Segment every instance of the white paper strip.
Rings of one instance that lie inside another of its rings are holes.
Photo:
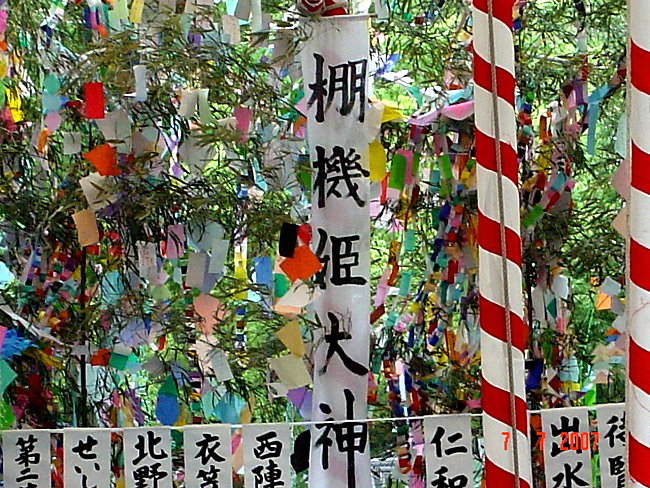
[[[124,452],[126,488],[172,488],[172,464],[170,438],[170,430],[166,428],[129,428],[124,430]]]
[[[63,133],[64,141],[64,147],[63,151],[65,155],[78,154],[81,150],[81,135],[78,133]]]
[[[271,486],[289,488],[291,484],[290,456],[291,450],[291,439],[290,426],[286,424],[247,424],[242,427],[242,439],[244,451],[245,483],[245,488],[256,488],[266,486]]]
[[[238,0],[235,8],[234,17],[241,20],[247,21],[250,16],[252,7],[251,4],[252,0]]]
[[[425,417],[424,422],[425,450],[427,481],[427,486],[459,486],[469,487],[473,486],[473,462],[471,444],[472,435],[471,430],[471,415],[441,415]]]
[[[232,380],[234,376],[231,370],[226,354],[223,350],[217,348],[213,351],[211,362],[211,366],[215,375],[216,380],[221,383],[227,381]]]
[[[202,124],[208,124],[215,123],[216,119],[212,113],[210,106],[209,99],[209,88],[205,88],[198,90],[198,105],[199,117]]]
[[[135,65],[133,69],[135,80],[135,101],[142,102],[146,101],[148,96],[147,79],[147,67],[144,65]]]
[[[228,41],[231,44],[238,44],[241,42],[241,38],[240,27],[238,18],[230,15],[224,14],[222,17],[222,25],[223,33],[229,36]]]
[[[545,438],[543,444],[543,448],[546,480],[548,488],[571,488],[592,486],[591,457],[591,450],[592,438],[589,427],[588,408],[574,408],[572,409],[557,409],[545,410],[541,412],[542,427]],[[583,444],[583,436],[587,442]]]
[[[4,486],[15,488],[47,488],[51,487],[50,478],[50,432],[41,430],[18,430],[3,432]]]
[[[599,454],[601,488],[621,488],[625,486],[626,463],[626,456],[625,447],[626,443],[625,414],[624,405],[620,404],[618,405],[604,405],[596,407],[599,437],[597,447]]]
[[[201,9],[205,9],[205,8],[210,6],[215,3],[215,0],[186,0],[185,5],[184,14],[194,14],[197,10]]]
[[[263,31],[262,4],[261,0],[251,0],[251,31],[252,33]]]
[[[105,139],[112,142],[119,141],[124,141],[132,135],[130,118],[125,109],[119,109],[109,113],[104,119],[98,119],[94,121]]]
[[[208,256],[206,253],[198,253],[192,252],[189,254],[185,284],[188,287],[201,288],[203,284],[206,267],[206,264]]]
[[[185,488],[202,488],[209,487],[232,488],[232,472],[230,446],[231,442],[231,425],[222,425],[205,425],[187,426],[184,431]]]
[[[198,90],[181,90],[181,103],[178,111],[179,115],[180,115],[186,118],[190,118],[194,116],[196,109],[198,101]]]
[[[94,487],[110,486],[111,464],[111,432],[107,429],[64,429],[64,487]]]
[[[369,272],[370,195],[368,173],[364,166],[367,162],[367,113],[369,106],[367,97],[369,44],[367,16],[336,16],[325,18],[311,18],[303,23],[309,38],[302,50],[301,57],[308,120],[307,127],[313,183],[312,212],[311,224],[313,231],[312,249],[322,262],[323,269],[316,279],[323,293],[314,301],[314,308],[322,326],[314,340],[314,394],[312,416],[314,420],[350,420],[367,418],[367,398],[370,325],[369,320],[370,301]],[[348,424],[354,442],[343,439],[348,427],[325,427],[313,430],[309,483],[313,487],[371,488],[369,449],[366,424]]]
[[[140,275],[152,284],[156,283],[158,276],[158,271],[156,251],[156,243],[141,242],[137,242],[138,266]]]
[[[79,182],[85,197],[90,207],[94,210],[100,210],[116,200],[117,196],[108,193],[106,188],[109,182],[109,177],[106,176],[102,176],[95,172],[84,177],[80,178]]]
[[[208,272],[211,274],[223,273],[226,259],[229,247],[230,241],[225,239],[214,239],[212,245],[212,249]]]
[[[174,13],[176,8],[176,0],[160,0],[159,5],[159,12],[164,13]]]

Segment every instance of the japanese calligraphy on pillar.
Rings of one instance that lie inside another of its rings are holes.
[[[50,488],[51,484],[50,479],[50,433],[46,431],[28,430],[19,430],[17,431],[7,431],[3,433],[4,486],[15,488]]]
[[[439,416],[429,416],[424,418],[425,453],[426,465],[426,486],[432,488],[470,488],[474,487],[473,478],[473,462],[471,444],[472,435],[471,430],[471,415],[441,415]]]
[[[242,427],[242,439],[244,446],[245,488],[291,488],[290,456],[291,452],[291,439],[290,426],[286,424],[249,424]]]
[[[184,446],[185,484],[186,488],[232,488],[231,443],[231,425],[197,425],[184,427]]]
[[[626,452],[625,450],[626,442],[625,413],[624,404],[618,405],[603,405],[596,408],[599,438],[598,443],[598,447],[600,466],[600,472],[601,488],[625,488],[626,464]]]
[[[124,452],[126,483],[126,488],[172,488],[172,463],[170,437],[170,432],[168,428],[130,428],[124,430]]]
[[[587,435],[589,442],[582,444],[582,435],[590,433],[588,413],[587,408],[572,408],[570,409],[560,409],[542,410],[541,415],[542,425],[545,441],[543,446],[546,482],[548,487],[557,488],[576,488],[592,486],[591,455],[591,436]]]
[[[68,487],[89,488],[100,488],[110,486],[111,464],[111,435],[110,430],[102,429],[64,429],[64,485]]]
[[[313,249],[323,266],[315,279],[322,292],[313,305],[322,328],[315,338],[313,420],[358,420],[367,418],[367,396],[370,328],[369,251],[370,218],[367,121],[368,103],[367,95],[369,43],[367,16],[336,16],[310,19],[305,25],[309,39],[302,48],[301,59],[308,112],[307,134],[312,168],[312,209]],[[370,488],[371,482],[367,427],[366,423],[317,424],[312,434],[312,448],[309,474],[311,487],[330,486],[353,488]]]

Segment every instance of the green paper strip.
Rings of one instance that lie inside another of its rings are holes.
[[[6,430],[12,427],[16,419],[12,408],[3,398],[0,402],[0,430]]]
[[[172,375],[168,375],[168,376],[163,383],[160,388],[158,392],[159,395],[166,395],[171,396],[178,397],[178,390],[176,384]]]
[[[443,178],[449,180],[453,178],[453,175],[449,155],[445,154],[439,157],[439,162],[441,174]]]
[[[527,228],[532,226],[543,216],[543,208],[539,205],[535,205],[531,210],[524,218],[522,221],[523,228]]]
[[[429,182],[431,186],[437,189],[440,185],[440,180],[441,176],[440,171],[439,169],[432,169],[430,173],[430,178]]]
[[[401,297],[405,297],[408,295],[412,276],[414,274],[410,271],[403,271],[400,281],[399,294]]]
[[[412,165],[411,174],[413,177],[417,177],[419,173],[421,154],[419,153],[415,153],[413,154]]]
[[[404,244],[403,246],[404,252],[410,252],[414,251],[415,247],[415,240],[416,236],[415,231],[414,229],[410,229],[406,231],[404,239]]]
[[[285,275],[277,273],[273,275],[274,279],[274,293],[276,298],[280,298],[286,294],[289,289],[289,280]]]
[[[296,175],[298,181],[303,187],[307,189],[311,189],[311,173],[307,171],[298,171]]]
[[[6,361],[0,359],[0,394],[3,394],[7,387],[14,381],[17,376],[16,372],[14,371]]]
[[[405,157],[401,155],[397,154],[393,156],[390,172],[390,176],[388,184],[389,188],[400,190],[404,189],[405,178],[406,164],[407,162]]]
[[[395,312],[391,312],[387,317],[385,321],[385,329],[392,329],[396,323],[396,322],[398,318],[398,314]]]
[[[120,355],[122,354],[112,353],[109,360],[109,366],[121,371],[125,370],[128,360],[128,356]]]

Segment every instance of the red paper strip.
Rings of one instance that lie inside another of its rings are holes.
[[[99,82],[93,82],[84,84],[85,112],[86,119],[105,119],[105,101],[103,88],[103,84]]]
[[[250,108],[242,107],[235,107],[233,116],[236,118],[236,128],[240,131],[241,135],[240,142],[244,142],[248,140],[248,134],[253,112]]]

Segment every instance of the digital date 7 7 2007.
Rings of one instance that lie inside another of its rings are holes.
[[[590,447],[590,440],[593,436],[593,443],[592,450],[596,452],[598,448],[599,432],[584,432],[580,433],[572,432],[560,432],[560,437],[559,448],[561,451],[578,450],[588,450]],[[543,451],[546,438],[546,432],[537,431],[539,449]],[[501,432],[504,437],[504,450],[508,450],[509,442],[511,436],[511,432]]]

